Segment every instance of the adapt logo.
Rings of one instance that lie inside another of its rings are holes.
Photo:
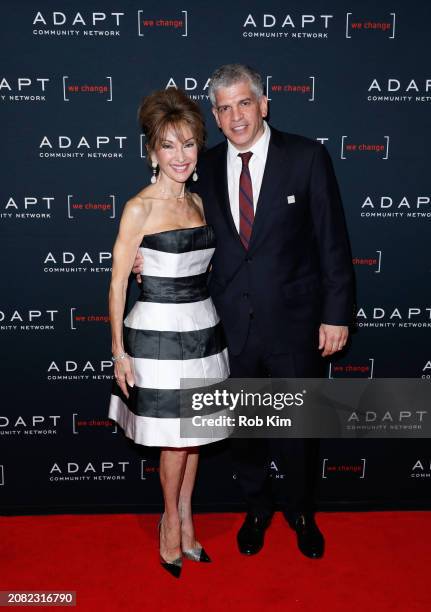
[[[113,361],[109,360],[104,360],[93,362],[91,360],[83,361],[67,360],[59,362],[53,360],[48,365],[46,371],[46,379],[51,382],[78,381],[101,381],[112,380]]]
[[[56,461],[48,468],[48,478],[50,482],[85,481],[125,480],[130,467],[130,461],[123,461],[105,460],[103,461],[89,461],[85,462],[69,461]]]
[[[299,13],[281,14],[262,13],[264,14],[250,13],[243,19],[242,32],[242,38],[287,38],[295,40],[298,39],[327,39],[334,15],[332,14],[303,14]]]
[[[431,360],[428,360],[423,367],[421,377],[425,379],[430,379],[431,377]]]
[[[112,267],[104,266],[105,262],[111,262],[113,254],[109,251],[105,252],[100,251],[95,253],[85,252],[80,254],[70,251],[63,251],[58,253],[49,251],[44,257],[43,262],[43,272],[50,273],[104,273],[112,271]]]
[[[371,410],[362,411],[360,410],[351,412],[346,421],[346,427],[347,431],[365,435],[368,433],[385,432],[408,432],[422,430],[422,425],[426,422],[428,411],[424,410],[408,410],[398,409],[382,411],[379,406],[379,411]]]
[[[209,99],[207,92],[209,85],[210,77],[207,77],[203,80],[193,76],[186,76],[178,78],[171,75],[164,86],[165,90],[171,87],[178,89],[179,87],[185,91],[192,100],[204,100],[208,101]]]
[[[90,159],[111,158],[123,159],[125,151],[125,144],[127,140],[127,136],[113,136],[99,135],[91,137],[87,137],[83,135],[75,137],[66,135],[52,136],[44,135],[41,139],[38,148],[38,157],[43,159],[56,158],[83,158]]]
[[[125,12],[97,12],[83,11],[77,12],[49,11],[38,11],[33,15],[32,22],[32,32],[33,36],[51,37],[72,37],[76,38],[89,37],[93,38],[104,37],[119,37],[121,33],[120,28]]]
[[[17,220],[43,220],[41,221],[51,220],[52,204],[55,200],[55,196],[27,195],[21,196],[11,195],[5,198],[0,206],[0,220],[6,220],[10,219]]]
[[[12,435],[20,437],[31,436],[50,436],[58,434],[58,423],[61,419],[61,415],[30,415],[20,416],[14,415],[12,416],[0,415],[0,436]]]
[[[366,98],[368,102],[386,102],[390,103],[395,102],[416,102],[420,103],[427,102],[431,102],[431,86],[431,79],[427,79],[416,80],[412,78],[407,80],[402,81],[397,78],[389,78],[383,81],[373,78],[368,88],[368,94]]]
[[[397,196],[391,195],[366,195],[361,202],[360,211],[361,218],[376,219],[374,218],[385,219],[411,219],[422,220],[431,219],[431,196],[427,195],[414,196],[406,195]]]
[[[382,307],[373,306],[369,307],[362,307],[358,309],[356,316],[357,326],[365,328],[371,327],[388,328],[424,328],[431,327],[431,307]]]
[[[0,101],[5,103],[10,102],[45,102],[47,93],[51,79],[46,77],[35,76],[29,77],[30,76],[7,77],[3,76],[0,80]]]
[[[286,479],[285,478],[286,474],[280,471],[280,470],[277,463],[274,459],[272,459],[269,464],[269,475],[271,479],[280,480]]]
[[[59,309],[16,309],[12,307],[0,310],[0,331],[54,331],[56,328],[56,318],[59,313]]]
[[[418,458],[412,466],[410,473],[410,478],[422,479],[426,479],[431,478],[431,460],[423,458]]]

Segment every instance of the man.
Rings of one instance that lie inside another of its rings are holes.
[[[195,189],[203,199],[206,221],[215,228],[217,240],[209,288],[226,333],[232,378],[241,378],[270,376],[284,378],[318,377],[322,374],[323,358],[341,350],[346,343],[353,312],[353,275],[350,250],[340,196],[330,157],[325,147],[318,142],[298,135],[280,132],[266,123],[268,104],[260,75],[248,66],[231,63],[216,70],[210,80],[209,94],[215,119],[227,140],[204,153],[199,161],[199,179]],[[323,556],[324,539],[314,520],[313,505],[313,488],[319,440],[291,438],[279,441],[281,453],[288,470],[289,493],[284,513],[289,524],[296,532],[299,550],[311,559]],[[239,550],[245,554],[255,554],[263,547],[265,530],[273,513],[268,475],[268,439],[232,439],[232,452],[238,479],[247,503],[247,516],[237,536]]]

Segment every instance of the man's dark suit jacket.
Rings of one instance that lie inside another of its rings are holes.
[[[298,135],[281,132],[271,127],[271,135],[265,169],[248,251],[243,247],[233,220],[229,202],[227,178],[227,141],[220,144],[201,154],[198,166],[199,178],[193,189],[202,197],[207,223],[215,229],[217,244],[209,283],[210,293],[223,323],[229,348],[233,355],[240,353],[246,339],[251,314],[263,333],[273,353],[282,352],[316,350],[319,324],[348,325],[352,322],[353,308],[353,274],[351,254],[339,190],[330,157],[325,147],[318,142]]]

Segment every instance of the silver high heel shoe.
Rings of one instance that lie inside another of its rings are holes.
[[[180,578],[182,567],[182,555],[173,560],[174,561],[169,562],[164,559],[161,554],[159,554],[161,566],[173,576],[176,578]],[[160,540],[161,525],[163,518],[164,514],[162,514],[158,523],[158,526],[159,542]]]
[[[187,559],[192,560],[198,562],[203,562],[207,563],[212,561],[200,543],[196,543],[198,545],[193,548],[185,550],[182,550],[183,556]],[[182,518],[180,510],[180,523]]]
[[[191,560],[199,562],[211,562],[210,558],[207,554],[202,546],[199,544],[194,548],[182,551],[185,558]]]

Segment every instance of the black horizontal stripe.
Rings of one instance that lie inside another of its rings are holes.
[[[199,227],[177,229],[145,235],[140,246],[147,248],[170,253],[180,253],[211,248],[214,248],[216,243],[215,234],[212,226],[197,226]]]
[[[183,303],[200,301],[208,298],[209,294],[207,284],[207,273],[197,275],[184,277],[165,277],[142,275],[142,287],[138,300],[145,302],[170,303]]]
[[[154,389],[137,387],[136,385],[132,388],[128,388],[129,394],[129,399],[125,395],[114,379],[112,387],[112,394],[118,396],[135,415],[156,418],[178,418],[182,417],[181,410],[182,403],[183,411],[187,410],[187,416],[191,417],[191,397],[192,393],[209,393],[212,389],[217,387],[217,384],[210,385],[203,387],[197,387],[193,389]],[[220,410],[220,406],[212,406],[195,413],[198,414],[210,414]],[[183,396],[183,402],[180,401]]]
[[[227,347],[222,326],[220,322],[214,326],[205,329],[182,332],[135,329],[124,326],[124,339],[126,351],[131,357],[164,360],[187,360],[207,357],[223,351]]]

